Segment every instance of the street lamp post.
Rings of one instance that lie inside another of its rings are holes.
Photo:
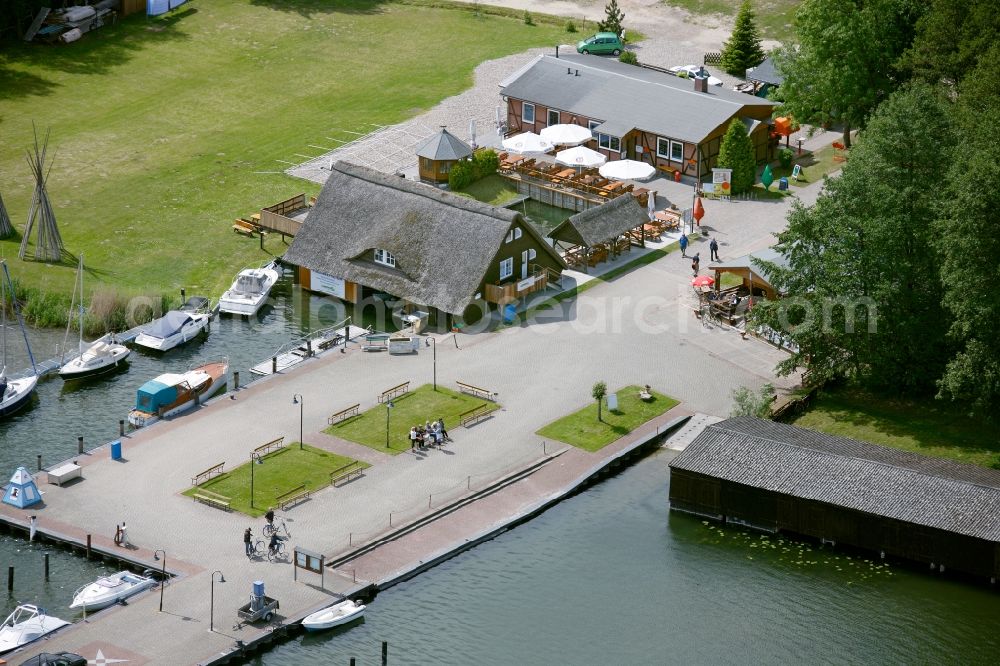
[[[436,338],[428,337],[429,342],[432,343],[433,355],[433,390],[436,391]]]
[[[219,583],[226,583],[223,573],[218,570],[212,571],[211,580],[210,612],[210,632],[214,632],[214,593],[215,573],[220,575]]]
[[[163,554],[162,566],[161,571],[160,590],[159,611],[162,612],[163,608],[163,590],[166,580],[165,573],[166,559],[167,557],[164,549],[159,549],[154,552],[154,560],[159,560],[159,553]]]
[[[389,418],[390,414],[390,410],[395,406],[390,399],[389,401],[386,401],[386,449],[390,448],[390,422]]]
[[[303,448],[303,416],[304,400],[301,394],[293,394],[293,404],[298,404],[300,407],[300,436],[299,440],[300,444],[300,450],[304,449]]]
[[[251,508],[255,508],[254,505],[254,464],[263,464],[261,456],[255,451],[251,453],[251,494],[250,498]]]

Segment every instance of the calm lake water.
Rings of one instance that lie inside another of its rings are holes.
[[[1000,653],[1000,593],[899,567],[878,568],[878,563],[808,544],[704,524],[698,519],[668,512],[667,455],[662,452],[562,503],[537,518],[379,595],[369,606],[364,623],[317,635],[306,635],[271,650],[251,663],[272,666],[312,664],[379,664],[381,640],[389,641],[389,665],[514,664],[743,664],[748,663],[995,664]]]

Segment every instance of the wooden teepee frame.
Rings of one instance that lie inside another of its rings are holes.
[[[4,239],[9,237],[14,234],[14,229],[5,207],[2,197],[0,194],[0,239]]]
[[[52,166],[46,171],[45,164],[49,135],[47,130],[43,143],[39,143],[37,132],[33,124],[34,134],[34,153],[26,150],[26,157],[35,179],[36,184],[23,237],[20,246],[19,257],[24,260],[35,220],[39,219],[37,239],[34,245],[34,259],[49,262],[60,262],[62,257],[63,243],[56,222],[55,216],[46,189],[46,182]]]

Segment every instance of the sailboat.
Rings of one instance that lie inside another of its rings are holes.
[[[38,375],[35,363],[19,308],[16,300],[8,268],[5,260],[0,259],[5,279],[0,282],[0,308],[2,320],[2,330],[3,364],[0,368],[0,418],[8,416],[18,411],[27,405],[38,381]],[[32,368],[32,374],[27,377],[15,379],[8,379],[6,372],[7,348],[6,293],[8,289],[11,294],[11,301],[24,338]]]
[[[84,315],[83,268],[83,258],[82,253],[79,260],[77,283],[79,294],[79,352],[77,356],[60,367],[58,373],[64,380],[68,380],[95,375],[114,369],[127,358],[130,353],[130,348],[116,342],[110,333],[90,343],[85,343],[83,337]],[[67,325],[67,334],[70,329]]]

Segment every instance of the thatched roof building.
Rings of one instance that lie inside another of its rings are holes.
[[[610,242],[625,235],[631,230],[644,225],[649,219],[647,211],[630,195],[623,195],[599,206],[577,213],[566,220],[549,233],[549,238],[574,245],[589,247],[602,243]]]

